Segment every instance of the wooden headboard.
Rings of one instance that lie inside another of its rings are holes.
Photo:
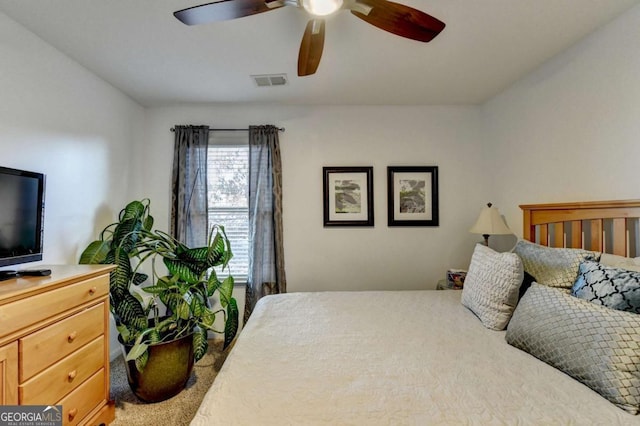
[[[581,248],[630,257],[640,256],[640,239],[639,234],[640,200],[622,200],[618,201],[606,201],[519,205],[523,212],[523,238],[542,245],[553,247],[562,247]]]

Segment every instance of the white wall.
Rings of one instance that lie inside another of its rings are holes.
[[[25,265],[77,263],[80,253],[105,225],[112,222],[122,205],[129,197],[127,191],[129,179],[131,148],[141,137],[144,109],[124,95],[4,15],[0,13],[0,156],[0,165],[46,173],[45,225],[43,261]],[[113,327],[110,344],[112,357],[118,354]]]
[[[518,234],[522,236],[522,219],[519,204],[532,203],[640,198],[640,177],[638,173],[640,153],[640,5],[636,7],[544,65],[481,107],[487,143],[494,159],[490,167],[493,172],[491,185],[496,191],[501,210]]]
[[[44,250],[43,263],[77,263],[80,252],[97,235],[96,231],[114,219],[114,212],[127,197],[126,190],[129,179],[129,156],[144,116],[144,110],[130,99],[4,15],[0,12],[0,94],[0,165],[46,173],[46,192]]]
[[[193,105],[148,109],[147,114],[147,136],[144,151],[146,168],[140,171],[145,177],[134,184],[138,196],[152,198],[158,226],[167,226],[173,134],[168,130],[176,124],[208,124],[214,127],[246,127],[250,124],[273,124],[287,128],[280,136],[283,166],[283,186],[285,258],[289,291],[389,289],[433,289],[448,267],[467,267],[474,243],[479,237],[467,232],[491,194],[482,160],[485,153],[477,107],[339,107],[335,106],[293,107],[270,105],[241,106],[235,105],[202,106]],[[387,228],[386,199],[386,167],[390,165],[435,165],[439,166],[440,227]],[[364,166],[374,166],[374,194],[375,228],[324,228],[322,214],[322,166]]]

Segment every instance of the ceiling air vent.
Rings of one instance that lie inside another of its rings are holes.
[[[282,86],[287,84],[287,78],[286,74],[270,74],[268,75],[251,75],[251,77],[254,81],[257,86],[260,87],[278,86]]]

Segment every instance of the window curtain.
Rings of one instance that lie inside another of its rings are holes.
[[[249,268],[246,291],[244,322],[248,320],[258,299],[266,295],[286,292],[286,281],[284,265],[282,210],[282,172],[278,128],[270,125],[249,127],[249,233],[250,239]]]
[[[208,236],[207,203],[207,157],[209,133],[209,126],[197,126],[185,125],[174,127],[175,138],[172,177],[171,223],[170,230],[172,236],[190,247],[200,247],[206,245]]]

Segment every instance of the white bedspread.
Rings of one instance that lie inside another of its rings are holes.
[[[630,415],[575,380],[505,342],[504,333],[486,329],[474,315],[460,304],[460,291],[402,291],[398,292],[351,292],[295,293],[262,298],[202,403],[191,425],[366,425],[533,424],[537,425],[640,424],[640,417]]]

